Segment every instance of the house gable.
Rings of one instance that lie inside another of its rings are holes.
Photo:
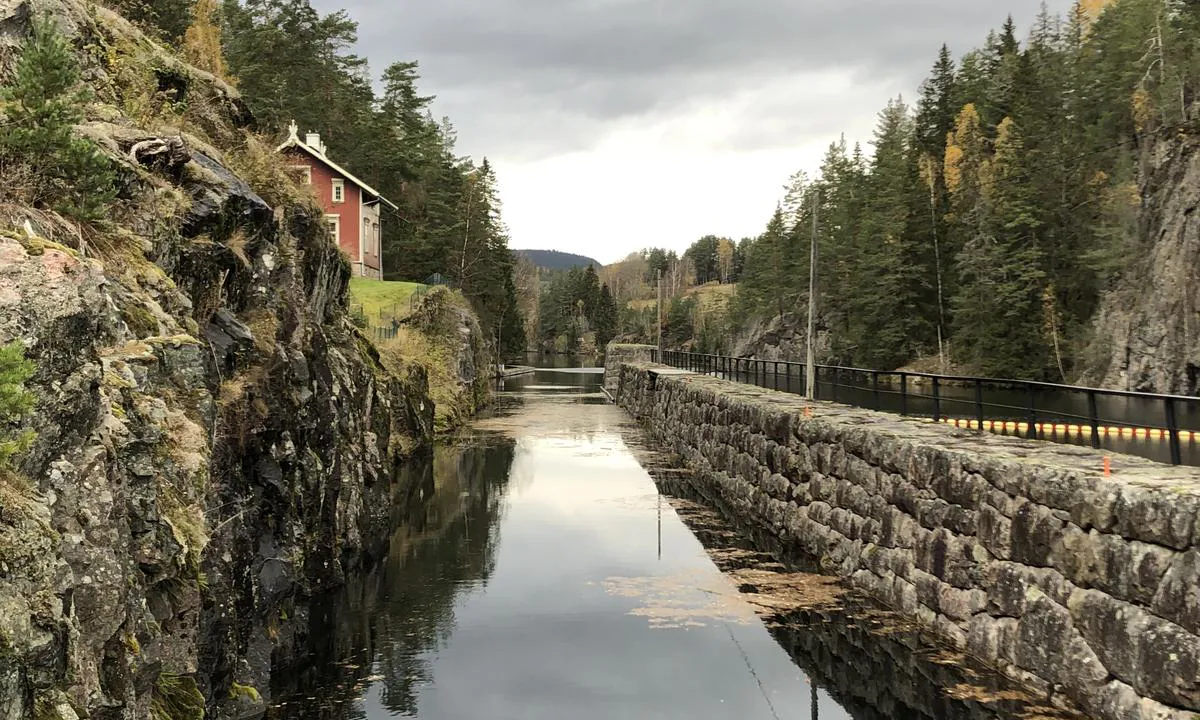
[[[368,185],[328,158],[318,135],[310,134],[301,142],[294,122],[290,128],[289,138],[276,150],[288,157],[288,165],[297,175],[300,182],[311,186],[322,209],[331,232],[331,236],[350,258],[356,274],[367,277],[382,278],[382,232],[380,206],[386,205],[394,210],[399,208]]]

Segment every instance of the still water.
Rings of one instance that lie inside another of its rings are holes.
[[[556,368],[509,380],[501,389],[497,410],[436,451],[429,478],[415,493],[384,559],[333,595],[310,605],[303,642],[275,665],[271,718],[563,719],[568,718],[764,718],[1017,717],[1036,704],[981,670],[963,671],[964,660],[923,648],[916,633],[891,624],[887,615],[848,601],[830,579],[790,572],[708,510],[686,498],[686,481],[645,447],[640,430],[599,392],[603,375],[594,369]]]

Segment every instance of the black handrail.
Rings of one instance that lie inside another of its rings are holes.
[[[885,408],[884,398],[899,400],[899,414],[929,417],[937,421],[961,424],[983,433],[990,427],[1043,439],[1066,440],[1072,432],[1080,439],[1087,434],[1092,448],[1101,448],[1103,436],[1162,438],[1167,441],[1171,464],[1183,464],[1183,442],[1200,443],[1200,397],[1104,389],[1044,382],[905,371],[884,371],[832,365],[816,365],[815,397],[894,413],[895,406]],[[732,380],[800,394],[806,393],[805,363],[664,350],[661,354],[656,350],[651,355],[658,362]],[[1082,395],[1087,407],[1086,415],[1054,407],[1053,395]],[[1114,413],[1119,417],[1103,417],[1102,399],[1136,400],[1146,405]],[[984,398],[984,388],[1023,393],[1026,399],[1023,406]],[[912,387],[912,380],[929,380],[930,395]],[[961,387],[969,395],[962,397],[946,396],[946,388]],[[1182,411],[1195,427],[1181,429],[1179,417]],[[972,413],[956,415],[954,409],[969,406]],[[1188,464],[1197,464],[1199,453],[1192,453]],[[987,420],[988,411],[1001,413],[995,420]],[[792,377],[800,377],[798,390],[793,384]]]

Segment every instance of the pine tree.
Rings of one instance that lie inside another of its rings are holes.
[[[72,48],[58,32],[50,15],[34,20],[32,35],[20,56],[12,84],[0,91],[0,98],[4,103],[7,122],[0,125],[0,161],[26,165],[32,178],[26,200],[36,205],[50,207],[67,217],[82,222],[99,222],[116,197],[115,177],[108,160],[91,140],[75,136],[73,127],[84,119],[83,111],[91,96],[81,84],[80,73]]]
[[[32,440],[32,433],[15,431],[15,426],[21,422],[33,407],[34,397],[25,387],[25,383],[33,376],[35,369],[34,364],[25,358],[24,349],[20,342],[15,341],[0,346],[0,472],[8,470],[14,456],[26,450]]]

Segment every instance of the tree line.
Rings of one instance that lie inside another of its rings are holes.
[[[234,83],[249,106],[261,133],[281,138],[293,119],[303,131],[319,131],[331,157],[400,206],[399,212],[385,218],[386,229],[382,244],[385,280],[423,281],[437,272],[450,280],[470,301],[490,337],[500,337],[504,352],[523,350],[525,330],[516,297],[512,257],[496,188],[495,170],[486,158],[479,162],[457,155],[455,130],[449,119],[433,117],[430,106],[435,97],[420,93],[417,62],[396,62],[383,70],[378,93],[367,60],[353,53],[358,24],[343,10],[323,15],[304,0],[114,0],[115,8],[162,42],[181,47],[189,61]]]
[[[913,107],[897,97],[879,115],[871,155],[842,139],[830,146],[815,177],[797,173],[763,233],[745,246],[736,317],[792,312],[807,305],[810,243],[816,214],[820,317],[833,342],[831,362],[890,369],[920,358],[939,357],[981,374],[1042,379],[1069,379],[1083,364],[1092,321],[1103,295],[1140,256],[1149,240],[1138,237],[1137,216],[1141,200],[1137,174],[1138,156],[1154,138],[1198,130],[1200,75],[1200,3],[1173,0],[1081,0],[1065,18],[1043,10],[1022,42],[1011,17],[979,47],[956,59],[943,45]]]
[[[543,351],[576,352],[590,344],[601,351],[617,334],[618,307],[607,283],[601,283],[595,267],[589,264],[586,268],[574,267],[567,271],[551,271],[538,303],[539,321],[536,346]],[[591,343],[585,343],[591,333]]]

